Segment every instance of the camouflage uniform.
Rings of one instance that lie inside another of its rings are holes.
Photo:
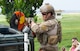
[[[57,28],[55,27],[58,22],[57,21],[57,20],[52,17],[52,18],[44,22],[39,25],[38,26],[35,22],[35,24],[31,26],[32,32],[33,30],[36,34],[37,38],[41,45],[41,49],[42,48],[46,49],[46,51],[57,51],[58,50],[57,43],[51,44],[49,44],[48,40],[49,42],[49,35],[55,34],[54,35],[55,38],[57,33],[56,30],[53,30]]]
[[[43,13],[51,13],[51,16],[46,20],[40,24],[35,24],[37,23],[32,24],[31,27],[32,31],[36,33],[36,36],[39,42],[40,42],[41,48],[39,48],[43,50],[41,51],[58,51],[58,44],[57,46],[58,42],[58,40],[57,36],[58,38],[57,33],[57,26],[55,26],[59,23],[58,22],[55,18],[55,14],[54,9],[51,5],[47,4],[45,6],[41,6],[40,10],[42,14]]]

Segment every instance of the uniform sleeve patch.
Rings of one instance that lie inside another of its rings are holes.
[[[42,25],[41,28],[41,30],[46,31],[48,30],[48,27],[46,25]]]

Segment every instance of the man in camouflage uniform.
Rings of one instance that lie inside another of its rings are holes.
[[[50,4],[46,3],[46,4],[41,6],[40,9],[41,12],[43,17],[44,22],[40,23],[42,24],[37,24],[32,21],[31,23],[31,27],[32,31],[36,33],[36,36],[38,40],[39,41],[41,46],[39,51],[58,51],[58,44],[57,46],[58,43],[57,36],[58,38],[57,33],[57,26],[55,26],[59,23],[58,22],[55,18],[55,13],[54,9]]]

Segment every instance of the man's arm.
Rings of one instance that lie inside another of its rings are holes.
[[[31,22],[31,28],[33,32],[37,33],[41,33],[49,31],[51,28],[52,30],[52,25],[54,28],[56,23],[53,21],[49,21],[51,20],[44,22],[40,24],[39,25],[33,22]]]

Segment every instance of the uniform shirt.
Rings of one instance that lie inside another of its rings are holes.
[[[47,33],[54,34],[52,33],[56,34],[56,31],[55,33],[52,31],[51,30],[55,28],[56,23],[58,23],[56,19],[50,18],[52,19],[46,20],[48,21],[43,22],[40,24],[39,25],[35,23],[33,24],[32,24],[31,28],[34,33],[36,33],[36,35],[38,39],[38,41],[39,41],[41,45],[46,45],[48,36]]]
[[[48,31],[52,29],[52,26],[54,29],[56,22],[57,24],[57,20],[55,19],[50,19],[50,20],[43,22],[40,24],[35,24],[37,23],[33,24],[32,24],[31,28],[33,32],[40,34]]]

